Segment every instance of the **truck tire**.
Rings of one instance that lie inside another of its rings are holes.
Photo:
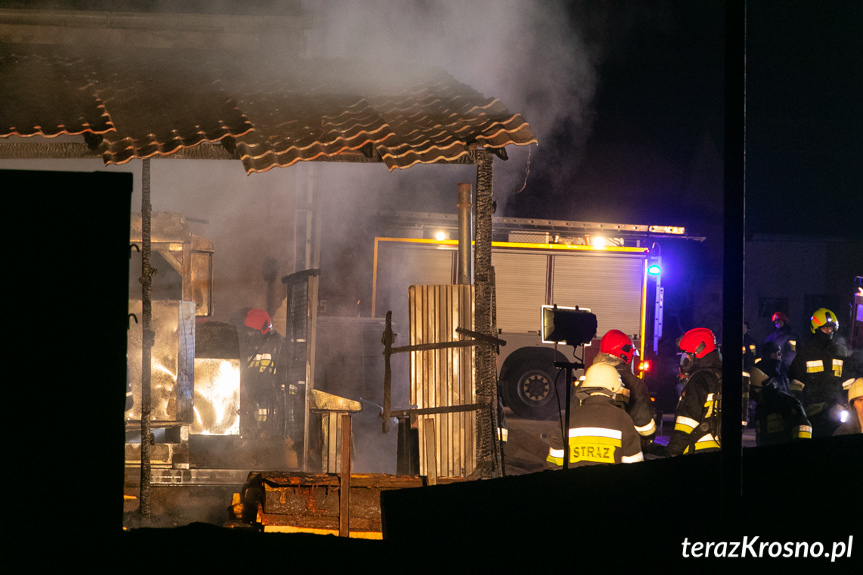
[[[558,397],[562,384],[546,367],[531,362],[521,364],[511,371],[511,375],[505,380],[501,381],[504,398],[507,404],[517,416],[527,419],[538,420],[545,420],[557,418],[565,399]],[[555,382],[559,388],[555,391]]]

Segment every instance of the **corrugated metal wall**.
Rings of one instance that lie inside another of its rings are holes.
[[[475,372],[475,350],[473,346],[410,352],[410,403],[421,409],[465,405],[476,403],[474,376]],[[468,285],[414,285],[409,288],[409,312],[410,345],[450,342],[467,339],[455,332],[457,327],[474,330],[474,304],[473,287]],[[436,468],[438,477],[466,477],[476,469],[476,411],[462,412],[418,416],[420,475],[428,475],[427,435],[434,430]]]
[[[495,270],[497,307],[497,326],[505,331],[518,333],[537,332],[541,324],[540,306],[548,303],[548,280],[550,255],[543,253],[531,253],[523,251],[509,251],[499,250],[493,252],[492,259]]]
[[[620,253],[614,257],[608,257],[600,253],[586,253],[563,257],[555,256],[554,273],[552,288],[552,303],[564,306],[577,306],[590,309],[598,318],[597,337],[601,337],[612,328],[633,336],[640,334],[640,325],[645,259],[642,254],[628,256]]]

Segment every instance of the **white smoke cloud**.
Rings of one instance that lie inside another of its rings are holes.
[[[539,141],[538,147],[508,149],[509,162],[495,162],[495,193],[499,204],[524,186],[529,158],[543,153],[543,141],[548,142],[555,129],[564,123],[576,132],[573,137],[582,143],[589,132],[591,105],[596,86],[595,67],[596,53],[586,46],[566,9],[567,3],[558,1],[474,0],[468,1],[329,0],[306,3],[314,18],[308,36],[308,55],[329,58],[350,58],[383,63],[394,60],[441,68],[486,96],[499,98],[511,111],[522,114],[531,125]]]

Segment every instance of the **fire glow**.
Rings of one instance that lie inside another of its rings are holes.
[[[239,435],[240,373],[239,359],[227,359],[195,358],[195,380],[194,421],[190,430],[192,434],[209,435]]]

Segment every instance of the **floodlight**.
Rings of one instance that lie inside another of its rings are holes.
[[[597,320],[596,315],[586,308],[572,308],[556,306],[542,306],[542,342],[547,343],[561,343],[576,346],[589,343],[595,337],[597,330]]]

